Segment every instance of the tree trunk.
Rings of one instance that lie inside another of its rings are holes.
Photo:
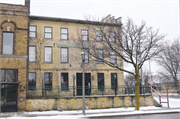
[[[139,110],[139,81],[140,75],[139,77],[139,72],[137,72],[135,78],[136,78],[135,89],[135,96],[136,106],[136,110]]]

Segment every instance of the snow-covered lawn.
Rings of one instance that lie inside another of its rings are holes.
[[[172,108],[180,108],[180,99],[169,98],[169,107]],[[167,98],[163,97],[162,99],[161,97],[161,102],[167,102]],[[167,104],[168,103],[161,103],[162,105],[162,107],[168,107]],[[158,102],[159,102],[159,98],[155,97],[153,98]]]

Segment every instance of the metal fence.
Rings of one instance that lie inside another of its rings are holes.
[[[80,86],[74,87],[76,86],[70,86],[66,87],[56,86],[50,87],[52,86],[46,87],[37,87],[29,86],[27,92],[27,98],[52,98],[69,97],[75,97],[82,96],[82,87]],[[86,88],[85,86],[85,93],[86,97],[95,96],[100,96],[111,95],[109,96],[116,95],[134,95],[135,93],[135,86],[119,86],[115,87],[107,86],[104,87],[92,86],[91,87],[87,86]],[[151,90],[150,86],[142,86],[140,87],[139,88],[139,93],[140,95],[149,94],[147,95],[151,94]]]

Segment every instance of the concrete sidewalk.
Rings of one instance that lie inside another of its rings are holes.
[[[70,116],[68,115],[75,116],[80,116],[82,118],[104,117],[121,116],[125,116],[142,115],[155,114],[176,113],[180,113],[180,108],[169,108],[157,107],[153,107],[155,108],[150,109],[152,108],[146,109],[140,108],[140,111],[135,111],[134,108],[118,108],[106,109],[102,109],[86,110],[86,116],[83,116],[82,114],[82,110],[70,111],[49,111],[37,112],[39,111],[31,112],[19,112],[5,113],[1,113],[0,116],[3,117],[15,117],[13,116],[30,117],[47,116],[57,116],[61,115],[66,116],[64,115]]]
[[[85,116],[83,117],[88,118],[107,117],[126,116],[142,115],[158,114],[162,114],[175,113],[180,113],[180,108],[164,108],[160,109],[153,109],[147,110],[133,111],[121,112],[123,111],[119,112],[112,112],[100,113],[92,114],[88,114]]]

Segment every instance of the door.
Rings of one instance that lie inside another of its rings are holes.
[[[85,73],[85,95],[91,95],[91,73]],[[80,95],[78,96],[82,95],[82,73],[77,73],[76,75],[77,83],[76,81],[77,89],[77,95]]]
[[[16,84],[1,84],[1,112],[16,112],[17,110],[17,91],[18,85]]]

